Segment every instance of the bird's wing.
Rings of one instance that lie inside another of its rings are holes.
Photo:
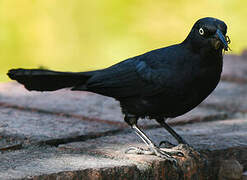
[[[154,69],[149,66],[142,58],[132,58],[119,63],[108,68],[103,70],[99,71],[90,78],[86,84],[81,86],[79,85],[73,88],[75,90],[86,90],[100,94],[116,98],[122,98],[134,96],[150,96],[158,93],[164,90],[168,86],[167,81],[170,76],[169,70],[159,68]]]

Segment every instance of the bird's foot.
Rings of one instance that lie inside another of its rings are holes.
[[[130,147],[124,152],[127,154],[134,154],[149,155],[153,155],[153,152],[149,150],[144,149],[139,147]]]
[[[168,141],[162,141],[159,143],[159,147],[161,147],[161,146],[165,148],[172,148],[178,146],[171,143]],[[186,141],[181,138],[180,142],[178,143],[181,144],[188,145],[189,147],[189,145]]]
[[[159,147],[162,148],[162,147],[165,148],[172,148],[176,146],[176,145],[173,144],[168,141],[162,141],[159,143]]]
[[[135,154],[152,155],[156,155],[158,157],[169,160],[169,161],[177,163],[175,162],[177,162],[175,158],[172,156],[178,156],[183,157],[184,155],[181,151],[172,149],[163,148],[153,147],[148,149],[144,149],[139,147],[129,147],[125,152],[125,153],[130,154]]]

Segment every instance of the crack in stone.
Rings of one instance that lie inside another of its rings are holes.
[[[231,82],[239,84],[246,84],[247,83],[247,79],[246,78],[233,76],[227,75],[222,75],[221,79],[222,81]]]
[[[121,127],[127,127],[127,124],[123,122],[119,122],[108,120],[106,120],[98,118],[93,118],[81,115],[72,114],[61,112],[53,112],[36,108],[33,108],[16,105],[2,102],[0,102],[0,107],[10,108],[19,110],[29,112],[35,112],[39,113],[44,114],[54,115],[67,118],[74,118],[79,119],[85,121],[92,122],[105,123],[103,124],[115,125]]]
[[[23,148],[23,144],[21,143],[18,144],[7,146],[0,148],[0,152],[9,151],[19,150]]]

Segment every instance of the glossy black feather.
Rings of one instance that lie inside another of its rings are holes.
[[[82,83],[86,81],[90,76],[89,74],[85,73],[81,73],[61,72],[54,71],[39,69],[11,69],[7,74],[11,79],[15,80],[24,85],[26,89],[30,90],[43,91],[52,91],[57,90],[62,88],[71,87],[77,84],[78,83]]]

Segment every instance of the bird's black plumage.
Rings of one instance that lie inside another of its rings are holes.
[[[25,85],[26,89],[39,91],[54,90],[67,87],[72,87],[72,90],[84,91],[88,91],[115,98],[119,101],[123,112],[126,116],[125,121],[131,125],[136,124],[139,117],[151,117],[161,122],[161,118],[175,117],[183,114],[191,110],[203,101],[215,88],[219,82],[222,70],[223,61],[222,50],[228,50],[226,39],[227,26],[223,21],[213,18],[204,18],[199,20],[195,23],[186,39],[182,43],[154,50],[138,56],[133,57],[105,69],[95,71],[75,73],[63,72],[56,72],[52,71],[35,69],[31,70],[19,69],[13,69],[8,72],[9,77]],[[134,121],[127,117],[134,117]]]

